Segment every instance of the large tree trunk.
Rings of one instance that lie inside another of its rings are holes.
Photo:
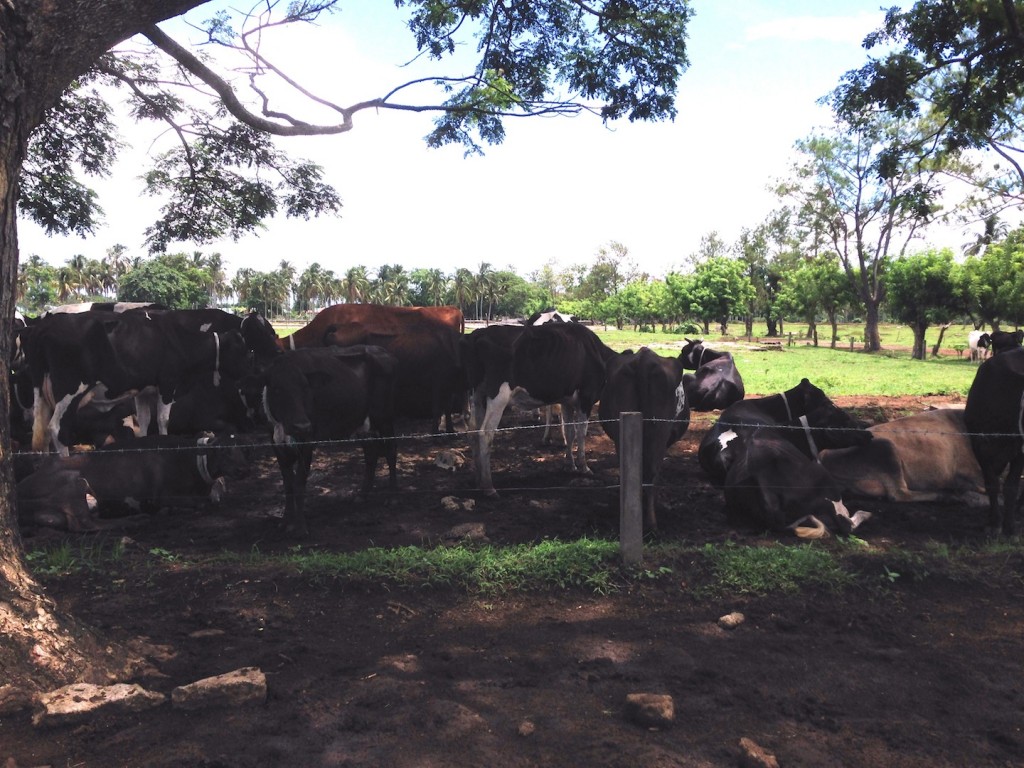
[[[0,357],[10,360],[18,258],[16,222],[19,177],[30,133],[76,77],[82,74],[109,48],[147,26],[201,4],[206,0],[7,0],[0,3],[0,324]],[[27,569],[18,528],[9,427],[9,378],[0,375],[0,668],[4,673],[0,683],[31,690],[79,680],[101,681],[123,673],[126,656],[100,642],[92,632],[69,617],[62,615]]]

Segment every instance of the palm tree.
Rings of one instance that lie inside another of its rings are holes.
[[[471,299],[472,293],[473,275],[467,268],[458,268],[452,280],[453,298],[456,305],[465,312],[466,305]]]
[[[999,214],[991,214],[984,219],[984,229],[975,239],[962,245],[964,256],[977,256],[983,254],[989,245],[1005,238],[1009,231],[1009,226],[1004,222],[999,221]]]
[[[484,319],[483,308],[483,304],[485,297],[488,301],[488,306],[487,319],[490,320],[491,308],[493,305],[493,299],[495,276],[495,272],[492,266],[487,262],[481,262],[477,273],[474,277],[473,286],[477,304],[477,319]]]
[[[346,302],[353,303],[364,301],[371,284],[366,267],[361,265],[348,268],[342,282],[342,286],[343,292]]]
[[[423,287],[425,293],[429,298],[433,305],[438,306],[442,304],[443,298],[448,285],[448,280],[442,270],[434,268],[427,270],[426,276],[426,280]]]

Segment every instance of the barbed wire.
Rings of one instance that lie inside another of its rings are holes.
[[[434,442],[442,445],[456,441],[467,441],[456,450],[472,448],[473,439],[485,434],[485,430],[467,429],[454,432],[431,432],[399,433],[391,437],[367,435],[327,440],[312,440],[293,444],[324,448],[365,447],[367,442]],[[269,438],[254,440],[252,433],[238,433],[235,439],[224,443],[136,447],[125,446],[102,448],[102,454],[138,454],[164,452],[186,452],[190,454],[238,449],[257,450],[281,447]],[[620,483],[603,483],[598,476],[580,473],[580,478],[592,478],[591,482],[565,485],[510,486],[497,489],[501,495],[596,492],[608,494],[620,491]],[[426,497],[431,496],[477,496],[483,492],[477,488],[394,488],[378,486],[369,491],[373,496],[378,494]],[[978,436],[1022,439],[1020,433],[976,433],[953,430],[908,428],[899,430],[890,430],[887,434],[906,434],[967,437]],[[208,494],[162,495],[140,499],[143,503],[159,501],[163,507],[194,506],[207,503]],[[228,490],[220,506],[242,503],[249,499],[266,499],[265,494],[234,493],[231,489],[246,485],[249,478],[227,478]],[[518,424],[496,428],[492,435],[558,428],[557,424]],[[805,430],[802,426],[786,424],[772,425],[745,422],[728,427],[753,429],[768,427],[777,430]],[[642,484],[643,491],[679,490],[678,484],[662,481]],[[796,483],[759,486],[768,489],[797,491],[814,486]],[[586,421],[562,422],[567,429],[585,424],[606,424],[616,420],[590,419]],[[679,424],[676,419],[644,418],[642,422]],[[55,454],[42,452],[24,452],[20,455],[49,458]],[[848,427],[833,428],[811,428],[834,431],[864,431],[860,428]],[[708,482],[697,490],[701,492],[722,492]],[[437,467],[441,471],[450,471],[454,480],[457,468]],[[472,457],[463,461],[472,472]],[[351,495],[362,495],[362,491],[353,491]],[[378,475],[383,469],[380,462],[377,469]],[[280,499],[283,505],[284,494],[282,489]],[[551,446],[559,450],[563,446]]]

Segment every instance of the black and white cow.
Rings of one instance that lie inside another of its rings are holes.
[[[226,491],[227,479],[244,479],[249,474],[252,449],[248,440],[232,435],[189,437],[169,435],[149,435],[109,444],[95,450],[51,459],[60,468],[77,471],[87,483],[100,515],[113,516],[126,512],[153,511],[168,507],[183,507],[218,503]]]
[[[32,378],[34,401],[33,450],[46,450],[47,436],[58,452],[66,454],[68,449],[59,440],[60,422],[72,399],[88,389],[97,388],[94,402],[113,402],[118,398],[135,397],[137,416],[141,433],[146,435],[154,410],[160,434],[165,434],[171,403],[189,381],[205,375],[215,382],[222,374],[239,380],[248,370],[249,359],[241,333],[237,330],[224,333],[206,333],[182,328],[161,315],[151,317],[135,312],[114,313],[90,312],[78,314],[63,313],[47,316],[32,328],[26,340],[26,358]]]
[[[588,327],[575,323],[548,323],[537,326],[491,326],[473,331],[463,341],[463,361],[471,392],[471,423],[470,436],[477,485],[486,495],[495,495],[490,466],[490,454],[494,433],[506,408],[514,397],[522,407],[533,408],[559,403],[569,426],[566,444],[567,459],[572,470],[587,473],[585,442],[590,413],[604,386],[607,360],[615,354]]]
[[[820,407],[784,425],[761,426],[740,439],[742,443],[727,471],[724,486],[726,514],[731,523],[744,524],[777,532],[796,531],[799,536],[817,538],[832,530],[847,535],[871,515],[865,511],[850,513],[843,503],[841,486],[816,458],[822,449],[863,445],[874,436],[833,403]]]
[[[642,479],[644,487],[643,501],[645,524],[650,531],[657,529],[656,506],[657,485],[664,457],[669,447],[683,436],[689,427],[690,414],[682,381],[683,369],[681,359],[660,356],[645,346],[636,352],[626,351],[607,360],[607,380],[601,394],[598,409],[602,427],[616,445],[616,451],[620,450],[620,415],[624,412],[638,412],[642,414]]]
[[[265,373],[264,408],[273,432],[274,449],[282,476],[285,493],[284,527],[287,532],[301,537],[309,534],[304,512],[304,496],[316,441],[347,439],[357,434],[369,434],[370,438],[363,443],[365,470],[362,488],[366,492],[372,487],[378,459],[382,454],[388,462],[390,486],[395,487],[397,454],[394,436],[394,396],[397,360],[382,348],[371,346],[309,347],[285,352],[273,361]]]
[[[685,368],[696,371],[693,375],[687,374],[684,378],[688,401],[692,409],[698,411],[722,410],[744,398],[745,394],[744,384],[731,353],[723,351],[716,351],[706,347],[703,342],[687,339],[679,355]]]
[[[968,335],[969,360],[972,362],[980,362],[988,357],[991,345],[991,338],[990,334],[981,330],[972,330]]]
[[[991,533],[1015,534],[1023,496],[1019,495],[1021,475],[1024,464],[1024,348],[1015,348],[993,356],[979,367],[969,391],[964,413],[964,420],[974,453],[982,473],[989,502],[988,528]]]
[[[778,394],[761,398],[745,399],[726,408],[702,439],[698,452],[698,460],[713,485],[721,488],[724,484],[727,470],[738,449],[737,439],[760,426],[784,424],[832,402],[822,390],[811,383],[807,378],[803,378],[798,385]]]

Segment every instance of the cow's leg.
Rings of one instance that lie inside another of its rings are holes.
[[[153,393],[147,390],[143,390],[134,397],[136,412],[136,417],[139,427],[139,434],[143,436],[148,435],[149,431],[149,427],[156,410]]]
[[[572,470],[586,474],[592,473],[586,461],[585,440],[589,424],[588,416],[574,399],[573,401],[563,401],[562,406],[563,418],[569,420],[568,439],[566,443],[567,459]]]
[[[470,435],[470,443],[474,450],[474,470],[479,490],[490,496],[497,495],[493,485],[490,464],[490,456],[493,438],[503,413],[512,397],[512,389],[507,382],[503,382],[494,398],[487,398],[482,392],[478,395],[474,393],[472,431]]]
[[[61,422],[75,397],[86,389],[86,385],[82,384],[76,392],[65,396],[60,401],[55,403],[47,427],[50,442],[53,446],[56,452],[63,456],[69,456],[69,449],[61,441],[59,437]]]
[[[34,388],[33,421],[33,428],[32,447],[35,452],[46,452],[50,447],[48,438],[49,428],[54,412],[54,406],[49,398],[44,398],[40,388]]]
[[[169,417],[172,408],[173,402],[164,402],[163,398],[158,395],[156,399],[156,412],[158,429],[158,433],[162,435],[168,434]]]
[[[542,438],[542,444],[547,445],[552,442],[552,423],[555,417],[555,408],[558,408],[557,415],[558,423],[558,427],[562,440],[563,445],[567,444],[567,438],[563,413],[561,407],[556,405],[543,406],[545,426]]]
[[[304,501],[307,483],[310,470],[313,452],[312,444],[302,445],[298,450],[297,473],[296,471],[292,531],[296,536],[305,537],[309,534],[304,512]]]
[[[1001,529],[1000,487],[1000,479],[1002,470],[1007,463],[993,456],[978,456],[989,503],[989,515],[986,530],[989,535],[996,535]]]
[[[1021,500],[1019,496],[1021,473],[1024,468],[1024,453],[1017,449],[1009,465],[1006,478],[1003,485],[1003,511],[1002,530],[1005,535],[1010,536],[1014,535],[1016,531],[1016,520],[1021,504]]]

